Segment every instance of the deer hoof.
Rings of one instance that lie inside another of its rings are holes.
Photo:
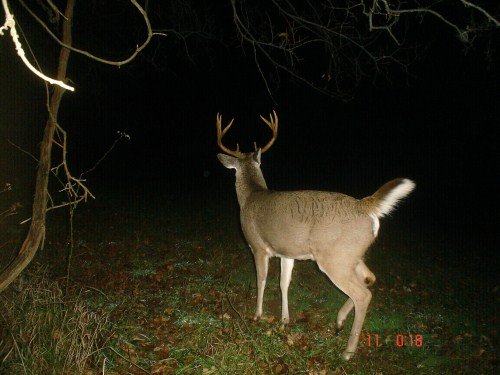
[[[342,322],[336,322],[334,326],[335,332],[335,333],[339,333],[342,330],[344,321],[340,321]]]
[[[354,354],[354,352],[344,351],[342,355],[343,359],[347,361],[351,359]]]

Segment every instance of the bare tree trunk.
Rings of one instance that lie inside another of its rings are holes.
[[[57,123],[57,118],[61,100],[65,90],[59,86],[55,86],[49,102],[49,116],[45,128],[43,138],[41,143],[40,156],[36,179],[34,202],[30,228],[27,235],[17,256],[0,275],[0,293],[27,267],[36,253],[45,235],[45,227],[48,196],[48,183],[51,166],[51,154],[53,138]],[[62,40],[66,45],[71,46],[72,42],[71,27],[73,16],[74,5],[76,0],[68,0],[66,6],[62,30]],[[58,80],[65,81],[70,50],[63,47],[60,52],[57,76]]]

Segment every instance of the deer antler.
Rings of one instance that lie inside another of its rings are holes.
[[[239,150],[239,144],[237,144],[236,150],[231,150],[223,145],[222,142],[222,138],[233,124],[234,118],[233,118],[227,126],[223,129],[222,130],[222,125],[221,123],[222,119],[221,114],[217,113],[216,123],[217,131],[217,141],[218,145],[222,150],[223,151],[228,154],[236,157],[240,157],[243,155],[242,154]]]
[[[269,126],[273,133],[272,139],[263,147],[262,146],[261,152],[263,153],[267,151],[273,144],[275,141],[277,137],[278,129],[278,120],[276,112],[273,109],[273,111],[270,115],[270,119],[268,120],[261,115],[260,116],[261,119]],[[254,141],[254,146],[257,151],[257,149],[256,144]]]

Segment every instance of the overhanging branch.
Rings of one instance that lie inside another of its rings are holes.
[[[3,35],[4,31],[10,30],[10,34],[15,46],[18,55],[26,66],[36,75],[41,78],[45,81],[51,84],[59,86],[70,91],[74,91],[74,87],[70,86],[59,80],[54,79],[47,76],[35,68],[25,56],[25,52],[19,39],[13,14],[10,11],[7,0],[2,0],[2,4],[4,9],[6,19],[4,25],[0,27],[0,35]]]
[[[136,0],[129,0],[139,12],[143,18],[147,29],[147,37],[141,45],[136,47],[135,51],[130,56],[125,59],[116,61],[105,59],[97,56],[89,52],[66,44],[57,37],[50,29],[43,20],[40,19],[27,5],[23,0],[18,0],[27,11],[42,27],[52,39],[56,41],[61,46],[67,48],[73,52],[78,53],[91,59],[108,65],[118,66],[119,67],[128,63],[135,59],[136,56],[147,46],[154,35],[161,35],[165,36],[167,34],[163,33],[153,32],[149,19],[145,10],[138,4]]]
[[[273,0],[257,5],[253,2],[230,0],[234,27],[243,46],[248,45],[254,53],[254,58],[267,90],[271,93],[267,76],[261,67],[265,60],[275,69],[286,73],[292,77],[328,95],[344,98],[349,97],[360,79],[371,71],[387,74],[388,66],[394,63],[406,70],[412,60],[411,53],[418,55],[417,48],[407,41],[415,16],[429,15],[454,32],[461,42],[471,45],[478,35],[497,29],[500,25],[499,19],[483,7],[468,0],[443,1],[421,0],[410,0],[405,3],[385,0],[325,0],[321,2],[307,2],[296,0]]]

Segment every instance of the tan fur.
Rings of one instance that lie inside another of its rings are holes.
[[[396,179],[385,184],[371,196],[360,200],[340,193],[313,191],[304,191],[282,192],[268,190],[260,168],[260,149],[254,153],[242,154],[236,157],[221,154],[217,155],[223,165],[236,170],[236,189],[240,210],[240,217],[243,233],[253,253],[257,272],[257,304],[255,318],[262,316],[263,296],[267,274],[269,258],[275,256],[282,258],[280,284],[282,296],[282,323],[289,323],[288,302],[288,288],[295,259],[314,259],[319,267],[339,289],[343,291],[349,298],[339,311],[337,317],[337,327],[341,328],[350,311],[355,307],[355,316],[346,350],[343,355],[346,360],[351,358],[357,346],[362,326],[372,293],[366,288],[375,282],[376,278],[363,261],[364,254],[375,238],[378,230],[378,218],[388,214],[398,202],[414,188],[414,183],[406,179]]]

